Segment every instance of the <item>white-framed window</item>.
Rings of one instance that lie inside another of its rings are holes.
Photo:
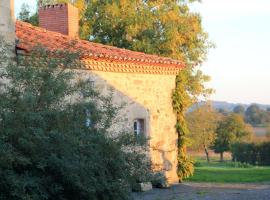
[[[133,124],[134,128],[134,134],[136,135],[140,135],[144,134],[145,130],[145,124],[144,119],[135,119]]]

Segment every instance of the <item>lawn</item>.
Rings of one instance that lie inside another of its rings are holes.
[[[187,179],[187,181],[196,182],[205,182],[228,183],[251,183],[266,182],[270,182],[270,167],[259,167],[242,165],[238,163],[234,163],[230,161],[228,161],[221,163],[216,160],[213,161],[209,164],[200,158],[196,158],[196,163],[194,176]]]

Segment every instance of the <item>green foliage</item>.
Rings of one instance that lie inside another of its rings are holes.
[[[177,1],[133,1],[129,0],[121,1],[101,1],[91,0],[88,5],[84,16],[88,27],[83,30],[82,36],[87,39],[89,38],[93,41],[108,44],[119,47],[140,51],[147,53],[161,55],[176,58],[182,61],[186,61],[200,63],[203,59],[207,50],[210,45],[207,40],[207,34],[202,30],[200,18],[198,14],[190,12],[186,3]]]
[[[245,113],[245,118],[246,122],[251,124],[255,126],[262,125],[260,124],[265,124],[270,122],[270,112],[260,109],[261,108],[257,105],[255,104],[251,104],[247,109]]]
[[[234,107],[233,111],[234,113],[244,115],[245,111],[245,107],[241,105],[238,105]]]
[[[71,68],[79,68],[83,66],[79,61],[80,54],[61,51],[51,51],[38,47],[30,54],[18,58],[18,64],[13,62],[5,66],[6,59],[1,57],[0,104],[0,199],[15,200],[72,200],[77,199],[84,200],[106,200],[110,199],[121,200],[129,199],[130,185],[137,181],[146,181],[150,173],[150,166],[143,151],[142,147],[135,136],[126,134],[112,138],[108,136],[108,130],[118,109],[112,106],[110,98],[99,95],[91,86],[88,81],[80,78]]]
[[[30,23],[35,26],[38,26],[39,23],[38,16],[37,12],[36,12],[32,14],[30,11],[29,5],[24,3],[25,4],[22,4],[20,12],[18,16],[18,19],[22,21]]]
[[[270,148],[270,142],[266,142],[264,143],[258,143],[260,144],[252,143],[237,143],[233,144],[231,149],[233,160],[239,161],[244,163],[248,163],[254,165],[270,165],[270,154],[269,156]]]
[[[211,103],[205,103],[192,111],[186,114],[186,118],[190,132],[191,133],[187,136],[191,141],[190,149],[195,150],[204,150],[206,154],[207,160],[210,161],[208,150],[209,148],[213,143],[215,139],[216,133],[215,133],[218,121],[222,118],[221,114],[217,112],[212,108]]]
[[[198,73],[194,76],[192,76],[191,68],[182,71],[176,78],[176,86],[172,96],[173,102],[173,107],[177,117],[177,121],[176,128],[178,135],[178,174],[180,181],[189,176],[193,174],[193,165],[192,167],[193,162],[188,158],[186,151],[187,139],[187,135],[189,132],[185,118],[185,114],[188,108],[196,101],[199,94],[205,94],[209,92],[207,89],[205,89],[203,84],[207,77],[200,73]]]
[[[231,114],[219,123],[216,131],[217,135],[214,144],[212,148],[216,153],[220,153],[221,155],[221,161],[223,161],[223,152],[228,151],[230,150],[231,146],[231,144],[237,141],[246,140],[251,138],[252,132],[251,128],[247,125],[245,123],[242,116],[240,115],[235,114]]]

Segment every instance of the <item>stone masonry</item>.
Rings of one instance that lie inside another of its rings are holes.
[[[12,45],[13,44],[15,43],[15,25],[14,6],[14,0],[7,1],[3,0],[1,0],[0,3],[0,35],[4,38],[5,42],[6,42]]]
[[[154,171],[164,171],[169,183],[178,183],[177,170],[177,134],[175,129],[176,119],[175,113],[173,112],[171,95],[175,86],[175,75],[162,75],[131,73],[120,73],[96,71],[89,71],[88,75],[94,82],[96,88],[103,94],[109,92],[111,87],[115,91],[114,102],[120,105],[124,103],[125,105],[121,113],[127,121],[118,124],[119,130],[121,129],[129,131],[132,131],[133,127],[133,123],[136,118],[141,118],[145,120],[145,135],[150,138],[149,142],[150,148],[150,155]]]

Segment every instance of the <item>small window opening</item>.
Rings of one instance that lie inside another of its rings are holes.
[[[88,109],[87,111],[86,109],[86,122],[85,123],[87,128],[88,126],[88,128],[92,127],[93,124],[91,118],[91,114]]]
[[[91,81],[93,80],[89,81],[90,86],[93,88],[95,87],[95,81]]]
[[[144,119],[137,119],[135,120],[133,126],[134,124],[134,134],[136,135],[140,135],[144,134],[145,126]]]

